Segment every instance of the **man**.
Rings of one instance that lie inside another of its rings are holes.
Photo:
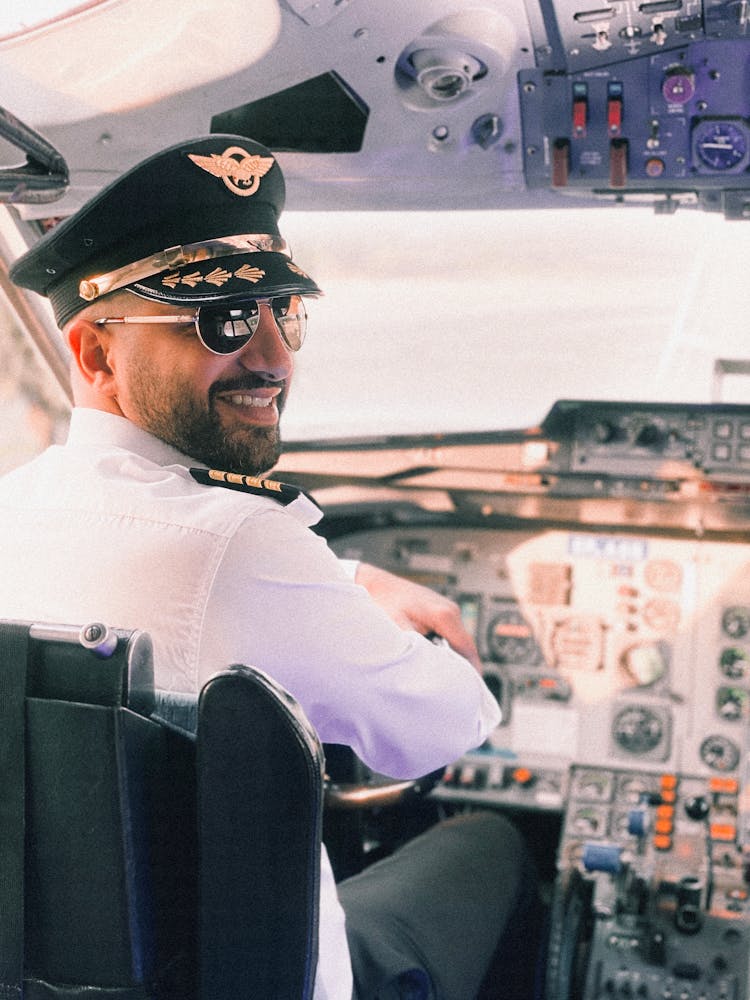
[[[5,570],[0,597],[4,617],[80,623],[91,620],[148,630],[154,640],[156,685],[173,693],[196,693],[207,678],[231,663],[249,663],[271,674],[299,700],[323,741],[350,745],[372,769],[401,778],[426,774],[480,743],[498,721],[498,707],[479,677],[477,653],[452,602],[370,566],[342,564],[308,527],[320,514],[308,498],[261,478],[280,455],[279,422],[306,327],[305,299],[321,293],[316,283],[288,256],[276,222],[285,198],[282,173],[269,150],[241,136],[215,135],[180,144],[139,164],[52,231],[12,267],[13,281],[49,297],[71,352],[75,403],[68,442],[5,478],[0,488],[0,549]],[[327,858],[323,858],[320,947],[316,997],[350,999],[353,966],[357,997],[387,997],[429,978],[433,997],[467,1000],[475,995],[521,888],[522,849],[512,828],[494,815],[438,827],[385,865],[342,886],[349,936]],[[440,649],[424,637],[433,632],[449,644]],[[437,899],[444,905],[440,922],[433,918]]]

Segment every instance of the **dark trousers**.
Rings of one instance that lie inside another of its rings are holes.
[[[493,812],[476,812],[439,823],[386,858],[339,885],[339,894],[347,919],[347,932],[354,974],[356,1000],[501,1000],[528,1000],[531,996],[537,945],[535,930],[539,916],[536,880],[519,833],[505,818]]]

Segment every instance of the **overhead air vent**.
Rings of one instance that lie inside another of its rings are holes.
[[[495,10],[479,7],[447,16],[429,26],[401,52],[395,70],[396,83],[403,96],[404,104],[414,110],[426,110],[465,100],[483,89],[485,83],[497,85],[507,70],[516,41],[516,29],[507,17]]]
[[[262,143],[277,152],[324,153],[356,153],[361,149],[370,109],[335,72],[331,71],[266,97],[214,116],[211,121],[211,132],[216,133],[225,132],[244,135]]]
[[[414,50],[402,63],[407,72],[411,72],[424,93],[432,100],[440,102],[454,100],[472,88],[473,84],[487,74],[486,65],[468,53],[449,48],[427,48]]]

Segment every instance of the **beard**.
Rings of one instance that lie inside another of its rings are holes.
[[[186,455],[211,468],[239,472],[246,475],[261,476],[275,465],[281,453],[281,439],[278,425],[258,427],[240,425],[230,428],[224,426],[216,412],[213,400],[218,392],[251,390],[267,383],[253,376],[216,383],[211,386],[207,403],[199,399],[190,380],[173,380],[166,386],[151,370],[136,364],[131,370],[130,391],[132,400],[137,400],[140,426]],[[275,400],[280,415],[286,398],[286,387]]]

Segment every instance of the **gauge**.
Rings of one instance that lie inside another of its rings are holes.
[[[611,800],[613,790],[611,773],[606,772],[583,770],[576,773],[572,796],[590,801],[606,802]]]
[[[746,650],[738,647],[727,647],[722,650],[720,658],[720,667],[722,672],[729,678],[733,680],[739,680],[746,676],[748,669],[748,662],[750,655]]]
[[[733,770],[739,762],[740,753],[738,747],[733,741],[722,735],[710,735],[703,740],[700,747],[700,757],[707,766],[714,770],[723,772]]]
[[[644,578],[647,585],[656,590],[663,592],[674,592],[678,591],[682,583],[683,574],[682,569],[676,562],[666,559],[648,561],[644,568]]]
[[[488,628],[487,639],[490,656],[498,663],[538,663],[540,652],[533,635],[532,629],[517,609],[509,607],[500,611],[492,618]]]
[[[630,754],[643,755],[655,749],[661,742],[664,737],[664,722],[660,715],[651,709],[644,706],[633,705],[621,710],[615,718],[613,726],[613,737],[618,746]]]
[[[635,805],[652,795],[655,791],[654,785],[652,780],[645,776],[639,775],[625,775],[618,782],[618,793],[617,797],[619,801]]]
[[[693,97],[695,93],[695,75],[687,66],[673,66],[668,69],[662,84],[662,93],[667,103],[682,105],[687,104]]]
[[[561,669],[596,671],[603,666],[605,626],[597,616],[585,615],[574,615],[556,623],[551,639],[552,651],[554,655],[554,665]]]
[[[734,687],[720,687],[717,693],[716,701],[717,713],[723,719],[730,721],[739,720],[747,715],[749,696],[745,689]]]
[[[667,598],[654,598],[646,602],[643,611],[644,622],[653,630],[661,633],[674,631],[678,627],[681,615],[680,605],[675,601]]]
[[[724,632],[733,639],[743,638],[750,630],[750,608],[742,606],[734,606],[726,609],[723,614],[721,623]]]
[[[569,822],[570,833],[580,836],[588,836],[593,837],[602,836],[606,831],[606,816],[594,809],[585,807],[576,810],[573,814]]]
[[[739,172],[747,165],[750,154],[750,142],[747,126],[741,120],[717,119],[702,119],[695,125],[692,136],[695,167],[706,172]]]

